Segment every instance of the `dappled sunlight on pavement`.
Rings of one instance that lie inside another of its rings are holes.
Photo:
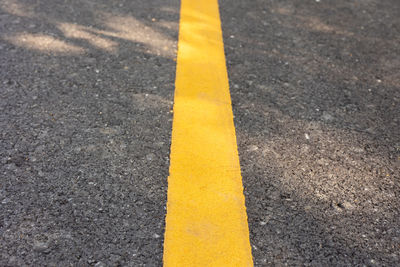
[[[136,44],[144,45],[144,48],[137,47],[136,49],[146,53],[169,58],[174,58],[176,51],[176,40],[172,39],[150,25],[150,26],[131,16],[127,15],[121,15],[103,10],[94,8],[91,13],[98,25],[82,25],[75,21],[71,22],[66,22],[50,14],[44,14],[39,12],[35,12],[35,5],[30,4],[15,0],[4,0],[0,3],[3,10],[13,15],[34,21],[39,20],[46,23],[52,27],[55,26],[63,33],[61,35],[50,33],[30,32],[25,28],[19,33],[14,31],[11,33],[4,32],[0,34],[0,37],[18,46],[50,53],[75,54],[80,54],[89,50],[88,43],[91,47],[111,53],[117,53],[121,41],[130,41]],[[176,27],[176,23],[162,21],[160,24],[161,29],[169,29]],[[158,23],[155,19],[151,19],[153,24]],[[82,46],[82,41],[87,42]]]
[[[69,54],[80,54],[84,52],[84,49],[80,47],[67,43],[64,41],[60,40],[48,35],[24,33],[20,33],[13,36],[2,37],[15,45],[30,49],[36,50],[44,52],[56,53]]]
[[[0,152],[2,184],[0,195],[1,230],[6,234],[0,236],[1,266],[47,265],[62,266],[76,265],[89,266],[123,266],[158,265],[162,260],[162,252],[168,169],[175,67],[176,40],[179,10],[177,1],[71,1],[54,0],[34,1],[0,0],[0,95],[1,127]]]
[[[214,155],[232,149],[218,145],[228,142],[223,133],[227,125],[218,121],[205,122],[208,118],[222,116],[218,109],[232,104],[254,266],[396,266],[400,260],[400,71],[400,2],[396,0],[371,0],[365,1],[219,0],[224,46],[219,52],[209,50],[207,56],[216,59],[225,51],[232,102],[219,99],[226,91],[201,92],[181,91],[174,96],[185,106],[193,106],[193,112],[182,112],[184,117],[199,111],[195,121],[188,119],[183,133],[194,130],[193,138],[203,139],[213,154],[209,156],[193,151],[205,149],[203,145],[193,145],[182,154],[196,171],[205,177],[238,175],[238,166],[225,161],[205,169],[203,162],[218,162]],[[0,266],[15,266],[157,266],[162,265],[173,110],[180,4],[179,0],[0,0],[0,215]],[[198,67],[202,72],[187,73],[188,68],[181,69],[181,74],[194,76],[188,88],[200,87],[207,90],[207,80],[222,77],[217,65],[208,64],[200,52],[206,46],[215,46],[215,40],[202,37],[204,33],[214,36],[215,32],[201,20],[217,21],[204,13],[194,11],[187,14],[189,39],[181,38],[181,48],[187,52],[181,59]],[[200,189],[193,191],[201,200],[189,203],[190,210],[212,196],[224,200],[236,199],[218,183],[195,180]],[[218,241],[224,239],[215,225],[200,220],[185,228],[190,236],[199,237],[201,243],[215,236]],[[216,212],[221,215],[228,213],[223,204]],[[193,196],[182,188],[178,196]],[[194,45],[189,41],[205,41],[200,45]]]

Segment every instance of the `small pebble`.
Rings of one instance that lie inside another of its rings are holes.
[[[37,252],[45,252],[49,247],[48,243],[38,241],[34,241],[33,250]]]
[[[258,150],[258,147],[255,145],[251,145],[250,147],[249,145],[248,151],[250,152]]]
[[[155,155],[152,153],[150,153],[146,155],[146,159],[149,161],[152,161],[154,159]]]
[[[153,234],[153,238],[157,238],[156,239],[160,238],[160,235],[159,235],[155,233]]]
[[[353,206],[350,202],[344,201],[342,204],[343,207],[348,210],[354,209],[354,204]]]
[[[106,265],[102,262],[100,261],[98,262],[93,266],[98,267],[105,267]]]

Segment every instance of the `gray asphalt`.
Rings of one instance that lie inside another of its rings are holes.
[[[0,266],[161,266],[172,116],[179,14],[179,0],[125,1],[0,0]],[[319,0],[253,0],[237,1],[219,0],[228,70],[250,230],[254,266],[399,266],[400,260],[400,2],[396,0],[337,1]]]

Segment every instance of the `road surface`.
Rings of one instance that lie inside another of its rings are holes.
[[[0,266],[162,266],[164,239],[177,57],[180,1],[140,0],[124,1],[0,0]],[[255,266],[297,265],[316,266],[398,266],[400,260],[400,2],[396,0],[345,1],[309,0],[254,0],[237,1],[219,0],[219,6],[227,69],[245,200],[252,257]]]

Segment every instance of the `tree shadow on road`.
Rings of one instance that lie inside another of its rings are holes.
[[[358,2],[337,1],[333,3],[322,1],[259,1],[253,3],[221,1],[220,5],[228,69],[249,220],[255,265],[259,266],[280,264],[297,265],[394,265],[399,259],[400,234],[397,229],[400,216],[398,165],[399,148],[400,80],[397,69],[400,65],[399,36],[400,22],[396,15],[400,7],[395,1],[382,2],[378,1]]]
[[[2,198],[1,214],[3,235],[1,239],[3,255],[0,265],[91,265],[158,266],[162,261],[162,252],[171,126],[179,11],[177,1],[38,1],[1,0],[0,5],[0,73],[2,101],[0,105],[2,134],[0,151],[3,165]]]

